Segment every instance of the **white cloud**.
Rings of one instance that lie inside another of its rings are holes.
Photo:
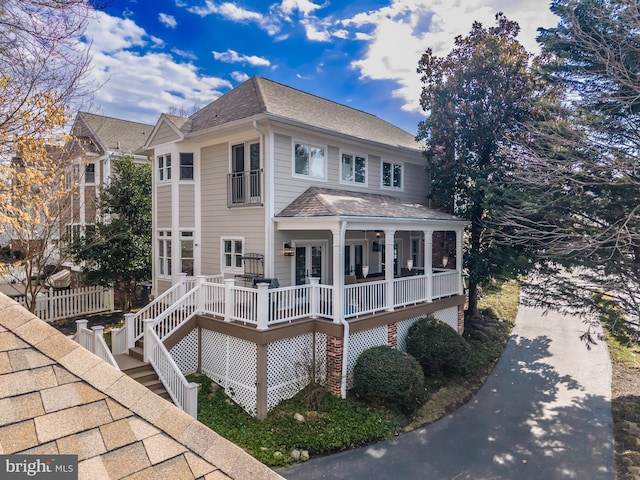
[[[211,0],[206,0],[204,6],[200,7],[192,7],[188,8],[188,11],[202,17],[212,14],[218,14],[229,20],[236,21],[246,21],[248,20],[259,21],[263,18],[260,13],[244,9],[231,2],[226,2],[219,4],[217,4]]]
[[[321,26],[318,22],[314,23],[307,20],[302,20],[301,23],[304,27],[306,34],[308,40],[324,42],[330,41],[331,37],[327,29]],[[321,31],[318,27],[322,28]]]
[[[479,21],[487,26],[495,24],[495,14],[502,10],[509,19],[518,21],[522,29],[519,39],[529,51],[537,51],[535,40],[535,29],[539,26],[552,26],[558,21],[546,8],[541,8],[539,0],[521,0],[516,3],[509,0],[460,0],[454,3],[447,0],[392,0],[391,4],[378,10],[358,14],[342,22],[344,27],[364,31],[355,33],[355,39],[369,41],[365,56],[353,61],[351,66],[360,72],[361,77],[376,80],[393,80],[399,86],[391,94],[404,100],[403,110],[420,112],[419,99],[421,84],[416,70],[421,54],[430,47],[436,55],[444,56],[452,49],[455,36],[469,34],[473,21]]]
[[[176,28],[177,24],[177,22],[174,16],[163,13],[159,13],[159,15],[158,20],[164,25],[168,28],[172,28],[172,29]]]
[[[149,37],[144,30],[129,20],[124,20],[100,13],[88,30],[93,34],[91,83],[99,86],[94,95],[95,112],[116,117],[154,124],[161,113],[173,108],[185,108],[190,111],[196,106],[204,106],[233,86],[228,80],[202,75],[197,67],[191,62],[177,63],[170,54],[151,52],[141,53],[137,51],[140,46],[146,45]]]
[[[305,16],[308,16],[318,9],[322,8],[323,5],[319,5],[312,2],[308,0],[282,0],[280,5],[280,9],[287,15],[291,15],[294,11],[298,11]]]
[[[146,46],[146,32],[131,20],[122,18],[112,17],[103,13],[99,13],[91,22],[87,30],[93,43],[95,48],[99,49],[104,52],[113,52],[128,48]]]
[[[244,72],[235,71],[230,74],[233,80],[237,82],[237,83],[241,83],[249,79],[249,75]]]
[[[270,66],[270,61],[262,57],[240,54],[233,50],[229,49],[224,52],[220,52],[212,51],[215,60],[221,61],[227,63],[237,63],[248,64],[254,66]]]

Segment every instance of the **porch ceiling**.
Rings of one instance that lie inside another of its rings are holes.
[[[274,220],[280,230],[313,230],[329,228],[335,228],[346,221],[348,229],[381,229],[388,228],[398,230],[419,230],[430,228],[453,230],[462,229],[468,222],[457,217],[432,209],[420,204],[411,204],[393,196],[315,187],[310,187],[277,215]]]

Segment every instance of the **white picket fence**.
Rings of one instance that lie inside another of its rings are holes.
[[[73,289],[65,290],[53,290],[43,291],[38,294],[34,314],[45,322],[52,322],[58,320],[99,313],[110,312],[114,311],[114,297],[112,289],[108,289],[98,286],[90,286]],[[15,298],[16,301],[27,308],[29,307],[25,296]]]

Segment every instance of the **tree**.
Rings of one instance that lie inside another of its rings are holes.
[[[551,10],[561,18],[557,27],[540,30],[539,39],[546,59],[541,68],[547,80],[565,91],[563,102],[547,106],[545,117],[526,125],[527,135],[521,137],[517,147],[521,160],[511,179],[513,187],[527,191],[535,202],[523,200],[506,205],[501,220],[511,225],[514,235],[512,241],[527,245],[538,261],[539,268],[529,287],[529,297],[538,305],[560,304],[573,311],[597,308],[603,293],[614,297],[625,313],[636,319],[640,308],[640,167],[638,160],[640,144],[640,11],[637,2],[628,0],[555,0]]]
[[[421,105],[428,117],[419,124],[418,138],[427,141],[426,153],[432,178],[432,194],[442,208],[470,220],[465,256],[465,261],[469,274],[469,292],[468,317],[478,316],[478,286],[495,275],[512,276],[527,267],[528,261],[517,247],[499,248],[495,241],[496,231],[487,222],[495,208],[495,193],[499,190],[513,163],[512,157],[501,148],[508,134],[513,134],[521,121],[531,115],[536,85],[529,67],[530,56],[516,39],[519,32],[519,25],[498,13],[496,27],[486,28],[476,21],[467,37],[456,37],[454,49],[444,58],[436,57],[430,49],[424,53],[419,63],[418,72],[424,85],[421,96]]]
[[[152,193],[151,168],[149,164],[138,165],[127,157],[113,162],[114,174],[109,183],[100,193],[97,203],[97,208],[103,219],[97,222],[94,229],[90,229],[71,246],[71,253],[76,263],[84,262],[83,270],[86,275],[86,283],[113,287],[124,312],[129,311],[131,306],[131,298],[137,282],[151,278],[151,250],[152,212],[151,207]]]
[[[33,312],[35,298],[42,285],[39,281],[50,264],[59,265],[62,259],[56,255],[52,243],[58,239],[58,218],[68,198],[72,193],[78,180],[64,173],[66,168],[61,151],[67,139],[64,128],[69,118],[68,107],[87,93],[83,82],[89,63],[88,46],[78,41],[84,33],[89,15],[93,10],[87,0],[6,0],[0,4],[0,230],[19,253],[20,261],[14,262],[15,258],[0,260],[0,270],[6,271],[9,266],[25,284],[24,289]]]

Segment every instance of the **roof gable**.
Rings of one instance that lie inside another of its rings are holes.
[[[152,125],[93,114],[86,112],[79,112],[72,132],[77,136],[82,137],[87,137],[97,146],[100,153],[103,154],[114,151],[119,151],[125,154],[135,154],[141,151],[153,129]]]
[[[413,135],[373,115],[291,87],[260,77],[252,77],[194,114],[182,125],[181,130],[186,134],[193,134],[232,122],[250,118],[260,115],[264,115],[310,127],[338,133],[360,139],[384,144],[389,146],[420,150],[418,143]]]

